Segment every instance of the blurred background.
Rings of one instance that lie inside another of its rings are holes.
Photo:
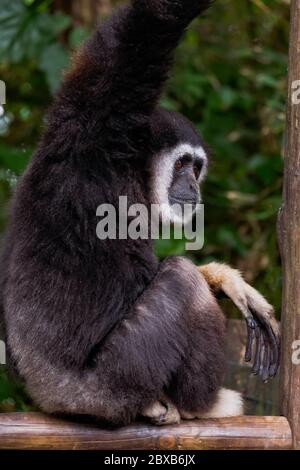
[[[282,170],[282,157],[285,117],[285,87],[286,83],[290,0],[217,0],[205,17],[194,22],[177,52],[174,70],[162,102],[164,106],[181,112],[193,121],[213,150],[213,157],[208,179],[204,189],[205,211],[205,247],[200,253],[189,254],[198,265],[215,260],[227,262],[241,270],[248,281],[264,294],[280,314],[281,280],[280,262],[276,239],[276,218],[281,198]],[[7,90],[6,105],[0,107],[0,233],[4,230],[7,217],[7,204],[16,182],[26,165],[43,129],[44,116],[74,51],[88,35],[96,21],[101,21],[118,5],[125,2],[116,0],[0,0],[0,80],[5,81]],[[249,412],[266,414],[276,412],[276,385],[261,387],[241,360],[237,345],[230,357],[228,383],[234,382],[249,397]],[[9,378],[3,366],[0,366],[0,411],[31,410],[32,405],[20,386]],[[162,258],[171,254],[184,254],[185,242],[172,240],[157,242],[157,253]],[[224,307],[232,318],[237,317],[237,311],[226,301]],[[242,344],[244,340],[233,327],[230,335]]]

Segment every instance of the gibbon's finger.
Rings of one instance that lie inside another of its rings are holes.
[[[269,372],[270,372],[270,368],[271,352],[270,345],[267,338],[265,338],[265,342],[266,348],[265,353],[262,370],[261,375],[263,382],[267,382],[270,377]]]
[[[278,342],[274,334],[272,333],[273,334],[268,333],[268,338],[270,350],[269,371],[269,377],[272,378],[275,376],[279,367],[280,357],[280,347]]]
[[[246,319],[247,331],[247,342],[245,356],[245,362],[250,362],[252,358],[253,344],[254,344],[255,336],[255,329],[257,328],[257,324],[256,323],[252,317],[250,319],[250,317]]]
[[[252,370],[252,372],[255,376],[256,375],[259,373],[260,368],[260,364],[261,352],[263,344],[263,335],[260,327],[259,326],[256,330],[256,350],[254,362]]]
[[[269,375],[269,363],[266,368],[267,372],[265,370],[265,366],[268,355],[269,347],[269,343],[265,330],[260,326],[260,335],[261,346],[259,356],[257,360],[257,369],[258,367],[257,375],[259,375],[264,382],[264,377]]]
[[[270,364],[269,360],[270,350],[270,344],[265,330],[263,329],[262,328],[263,344],[260,361],[260,366],[259,375],[264,382],[268,380],[269,376],[269,368]]]
[[[265,327],[268,335],[269,340],[272,353],[270,368],[269,373],[270,373],[270,377],[274,377],[276,374],[278,370],[280,361],[280,341],[279,337],[277,337],[270,324],[266,323]]]
[[[270,367],[270,376],[271,378],[275,377],[278,371],[280,364],[280,350],[279,348],[277,354],[276,352],[277,358],[277,359],[275,362],[273,359],[272,364]]]
[[[264,338],[264,336],[262,333],[262,344],[259,361],[259,369],[258,374],[261,379],[262,379],[263,374],[263,370],[265,357],[267,347],[266,346]]]
[[[245,362],[250,362],[252,358],[252,355],[253,345],[255,337],[255,333],[253,329],[249,328],[248,324],[247,327],[247,342],[245,354]]]

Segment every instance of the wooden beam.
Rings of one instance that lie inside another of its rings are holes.
[[[101,450],[196,450],[219,449],[290,449],[292,444],[291,431],[287,420],[282,417],[243,417],[185,422],[175,426],[157,427],[141,423],[118,429],[112,430],[99,427],[95,424],[65,421],[39,413],[5,413],[0,415],[0,449],[20,449],[67,450],[71,449],[78,450],[84,449]]]
[[[296,104],[297,97],[295,93],[296,80],[300,80],[300,0],[291,0],[291,19],[288,87],[286,134],[283,204],[279,215],[278,226],[278,233],[283,265],[282,331],[283,336],[281,370],[281,393],[282,413],[289,419],[293,434],[293,443],[295,448],[300,449],[300,365],[292,362],[293,347],[295,341],[300,339],[300,104]]]

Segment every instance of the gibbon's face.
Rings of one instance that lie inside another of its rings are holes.
[[[167,139],[167,146],[157,153],[153,160],[153,165],[151,170],[152,178],[152,193],[151,202],[160,205],[160,215],[163,220],[181,224],[187,222],[196,210],[196,205],[201,202],[201,196],[200,185],[207,173],[208,159],[206,150],[200,137],[195,130],[191,123],[181,116],[174,113],[167,113],[168,119],[160,123],[165,125],[165,137],[163,131],[164,127],[162,126],[158,135],[161,144],[164,146],[164,140]],[[173,139],[174,145],[170,145]]]

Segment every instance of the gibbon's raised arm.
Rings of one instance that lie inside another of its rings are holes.
[[[112,146],[115,141],[123,157],[128,156],[128,148],[135,147],[143,138],[143,134],[146,130],[148,119],[158,102],[172,62],[173,52],[190,21],[206,9],[212,0],[133,0],[130,5],[117,11],[108,21],[100,25],[77,56],[74,66],[67,75],[49,119],[50,127],[55,133],[67,124],[75,137],[82,130],[90,135],[99,135],[103,147],[112,151],[110,155],[117,158],[118,154]],[[83,146],[83,139],[77,139]]]

